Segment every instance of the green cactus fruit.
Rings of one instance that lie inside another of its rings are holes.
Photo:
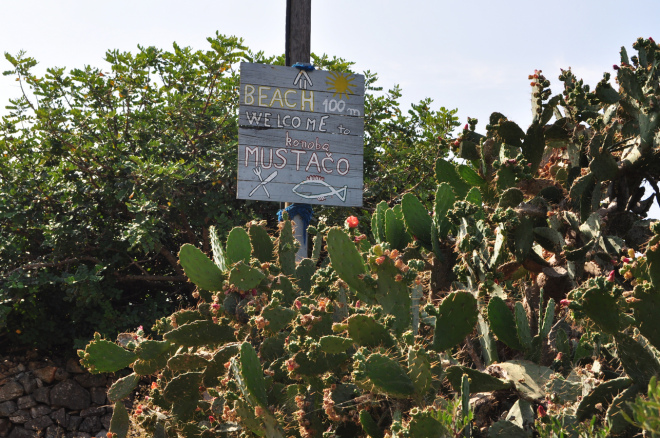
[[[488,432],[488,437],[515,438],[529,438],[529,434],[511,421],[504,420],[500,420],[490,425]]]
[[[360,410],[359,416],[359,420],[362,427],[367,435],[371,438],[384,438],[384,432],[380,429],[368,410]]]
[[[107,340],[100,339],[100,335],[95,334],[95,340],[89,343],[82,354],[81,361],[82,365],[94,374],[100,373],[115,372],[125,368],[132,364],[137,358],[136,354],[123,348],[116,344]]]
[[[123,403],[118,400],[114,405],[113,414],[111,419],[109,432],[116,434],[116,438],[126,438],[128,434],[129,429],[130,421],[129,415]]]
[[[597,286],[589,289],[585,292],[580,301],[582,307],[582,311],[598,326],[599,330],[612,335],[616,335],[623,328],[621,322],[619,315],[621,311],[616,298],[609,293],[606,289]]]
[[[264,407],[268,406],[267,394],[266,389],[266,384],[262,367],[256,352],[250,343],[244,342],[240,348],[240,355],[241,373],[247,390],[254,400],[254,402],[260,406]]]
[[[140,380],[140,376],[134,373],[131,374],[115,381],[109,389],[107,393],[108,399],[112,402],[117,402],[129,396],[132,392],[137,386]]]
[[[327,248],[331,261],[332,266],[339,277],[355,290],[365,290],[370,289],[359,276],[366,274],[366,267],[365,263],[350,237],[340,228],[334,227],[329,230],[327,236]]]
[[[384,355],[377,353],[373,353],[366,359],[366,374],[372,384],[377,391],[386,395],[397,398],[405,398],[415,394],[415,387],[413,382],[398,362]]]
[[[273,299],[262,311],[261,316],[269,323],[265,326],[267,330],[272,333],[277,333],[291,323],[296,316],[296,312],[291,309],[282,307],[277,299]]]
[[[217,291],[222,289],[224,279],[224,275],[220,268],[204,254],[201,250],[190,244],[184,244],[181,248],[179,254],[179,261],[189,279],[200,288],[209,291]]]
[[[228,269],[226,255],[219,237],[215,226],[209,226],[209,234],[213,256],[213,260],[216,265],[223,273]]]
[[[435,331],[433,342],[433,349],[437,351],[444,351],[449,349],[460,343],[464,338],[472,332],[478,319],[477,300],[471,293],[458,291],[448,294],[440,305],[437,312]]]
[[[252,251],[252,247],[248,233],[243,227],[234,227],[229,233],[227,238],[226,253],[228,265],[232,265],[237,262],[242,261],[247,264],[249,263]]]
[[[239,353],[239,347],[237,343],[225,345],[215,352],[212,358],[203,373],[203,384],[207,387],[215,387],[218,383],[218,378],[224,376],[227,371],[224,364]]]
[[[643,344],[646,340],[640,339],[641,342],[623,333],[618,333],[615,337],[615,341],[617,349],[617,355],[626,373],[635,383],[644,387],[648,385],[651,377],[660,375],[660,360],[653,352],[646,348]]]
[[[431,250],[431,235],[432,219],[427,210],[414,194],[410,193],[406,193],[403,197],[401,203],[404,220],[409,233],[413,235],[427,250]]]
[[[262,263],[269,263],[274,261],[274,245],[267,231],[261,225],[252,224],[249,228],[249,235],[252,248],[252,255]]]
[[[439,183],[447,183],[452,187],[455,194],[460,200],[464,199],[471,187],[458,173],[454,164],[441,158],[436,161],[435,170],[436,181]]]
[[[413,414],[408,427],[410,438],[443,438],[451,435],[444,425],[435,418],[436,413],[432,410],[425,410],[414,414]]]
[[[382,346],[389,348],[394,346],[395,342],[387,328],[379,323],[372,316],[361,314],[357,314],[351,316],[348,320],[348,331],[349,335],[354,342],[361,346],[368,347],[373,347]]]
[[[386,201],[382,201],[377,205],[372,217],[372,233],[376,242],[381,243],[386,241],[385,228],[385,211],[388,209]]]
[[[600,410],[605,407],[609,406],[610,401],[619,393],[632,385],[632,380],[627,377],[620,377],[602,383],[591,391],[588,395],[584,396],[578,405],[576,411],[576,419],[581,422],[594,416],[601,414]]]
[[[198,406],[198,401],[200,397],[199,389],[202,378],[202,372],[189,372],[175,376],[172,380],[168,382],[163,391],[163,396],[165,400],[172,404],[171,414],[176,417],[178,421],[188,421],[192,416]]]
[[[461,388],[462,380],[463,375],[467,375],[470,380],[470,389],[471,393],[488,392],[512,388],[513,384],[511,381],[500,379],[489,374],[470,368],[458,365],[447,367],[445,375],[450,384],[455,391],[460,392]]]
[[[437,230],[438,237],[442,239],[446,238],[450,225],[448,220],[446,217],[447,212],[452,208],[455,201],[455,196],[454,191],[450,185],[446,183],[440,183],[436,189],[434,205],[434,216],[433,220]]]
[[[521,302],[516,302],[514,315],[516,324],[516,330],[518,338],[524,349],[529,350],[532,346],[532,339],[530,326],[525,309]]]
[[[236,341],[234,333],[234,328],[227,325],[219,325],[207,320],[193,322],[179,327],[164,335],[164,339],[178,345],[185,347],[193,347],[206,346],[226,343]]]
[[[513,382],[516,389],[523,399],[532,401],[537,400],[542,400],[545,396],[544,388],[554,371],[547,367],[541,366],[529,361],[521,360],[513,360],[493,365],[505,372],[505,377]]]
[[[640,436],[640,430],[628,421],[626,419],[626,415],[629,419],[633,417],[633,413],[631,405],[640,394],[640,390],[644,387],[642,385],[634,384],[627,388],[617,395],[612,401],[606,413],[606,419],[607,423],[610,427],[609,433],[613,436]]]
[[[320,338],[319,342],[321,350],[326,353],[336,354],[344,352],[351,348],[353,344],[353,340],[338,336],[331,335],[327,335]]]
[[[167,365],[168,368],[173,371],[192,371],[207,367],[210,362],[197,354],[181,353],[173,356],[168,360]]]
[[[660,349],[660,326],[658,322],[660,319],[660,291],[655,291],[650,288],[640,285],[635,287],[634,292],[634,298],[639,301],[631,302],[631,306],[634,310],[634,318],[638,323],[638,327],[640,331],[651,343],[655,348]]]
[[[279,265],[283,274],[290,276],[295,276],[296,260],[295,258],[297,250],[292,227],[292,221],[286,220],[280,225],[281,227],[277,250],[277,257]]]
[[[235,285],[238,289],[243,291],[250,290],[257,287],[261,281],[266,277],[261,271],[246,264],[242,261],[238,261],[232,268],[229,275],[229,279],[230,283]]]
[[[524,201],[524,195],[522,191],[517,188],[514,187],[506,189],[501,195],[498,203],[498,207],[504,209],[509,208],[514,208]]]
[[[414,385],[416,393],[423,396],[430,388],[433,380],[433,374],[431,370],[431,360],[428,355],[428,354],[423,348],[415,347],[411,347],[408,349],[407,362],[408,374]]]
[[[165,341],[148,340],[140,343],[135,351],[140,359],[145,360],[152,360],[164,355],[168,354],[172,348],[172,343]]]
[[[303,294],[306,294],[310,292],[312,284],[311,278],[316,272],[316,263],[312,259],[308,258],[303,258],[299,263],[296,269],[295,274],[297,281],[297,285]]]
[[[409,237],[405,229],[405,223],[402,216],[401,210],[401,206],[398,205],[393,208],[395,209],[389,208],[385,211],[384,227],[386,240],[390,245],[391,248],[401,251],[406,247],[409,241]]]

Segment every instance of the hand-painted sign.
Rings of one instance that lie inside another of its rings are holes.
[[[338,72],[300,70],[296,68],[261,64],[241,63],[239,133],[238,178],[237,198],[242,199],[349,206],[362,206],[363,184],[364,80],[364,76]]]

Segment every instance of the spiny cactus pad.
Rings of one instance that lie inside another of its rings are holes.
[[[512,349],[521,351],[523,347],[518,337],[515,319],[512,312],[503,300],[498,297],[494,296],[490,298],[488,306],[488,317],[491,329],[498,339]]]
[[[257,287],[261,281],[266,277],[261,271],[246,264],[242,261],[240,261],[234,265],[230,272],[229,279],[230,283],[235,285],[240,290],[246,291]]]
[[[114,406],[112,418],[110,424],[110,432],[116,434],[117,438],[126,438],[127,434],[128,434],[130,421],[128,413],[123,403],[119,401],[117,401]]]
[[[206,367],[209,363],[209,361],[198,355],[194,354],[185,353],[181,353],[173,356],[168,360],[167,365],[168,368],[173,371],[191,371]]]
[[[229,265],[242,261],[247,264],[250,259],[252,251],[252,247],[248,233],[243,227],[235,227],[228,233],[226,250],[227,260]]]
[[[193,347],[207,345],[223,344],[229,342],[235,341],[234,328],[226,325],[219,325],[207,320],[200,320],[179,327],[165,334],[164,338],[172,343],[186,347]]]
[[[405,223],[409,232],[424,246],[430,250],[431,248],[431,233],[432,219],[427,210],[417,197],[411,193],[406,193],[403,197],[401,203]]]
[[[264,375],[259,358],[256,352],[250,343],[244,342],[240,348],[240,354],[241,374],[244,380],[246,388],[257,404],[263,407],[267,407],[268,403]]]
[[[258,259],[262,263],[274,261],[274,245],[267,231],[262,226],[258,225],[252,224],[249,229],[250,240],[254,257]]]
[[[366,267],[365,263],[352,240],[344,231],[336,227],[329,230],[327,237],[327,247],[331,262],[333,267],[341,279],[354,289],[359,290],[369,289],[361,278],[357,277],[366,273]]]
[[[414,394],[415,390],[413,382],[398,362],[384,355],[378,353],[374,353],[369,356],[366,361],[366,374],[370,381],[378,391],[390,396],[405,398]]]
[[[475,297],[470,292],[453,292],[446,296],[438,308],[433,344],[433,349],[437,351],[444,351],[453,347],[462,341],[466,336],[472,332],[477,322],[478,317],[477,302]]]
[[[383,346],[387,348],[391,347],[395,344],[394,340],[386,327],[379,323],[372,317],[368,315],[357,314],[351,316],[348,320],[348,329],[349,335],[354,342],[361,346],[368,347],[372,347]]]
[[[221,290],[224,278],[224,274],[216,264],[207,257],[203,252],[193,245],[185,244],[181,248],[179,254],[179,261],[185,272],[187,277],[196,285],[202,289],[210,291],[216,291]]]
[[[119,379],[114,382],[108,391],[107,395],[108,399],[112,402],[117,402],[129,396],[136,387],[140,379],[140,376],[134,373]]]
[[[123,348],[116,344],[107,340],[99,339],[88,344],[84,351],[82,358],[81,363],[93,373],[115,372],[127,367],[134,362],[137,358],[136,354]]]
[[[513,388],[513,382],[501,379],[483,372],[463,366],[455,365],[456,366],[451,366],[446,369],[446,377],[454,390],[458,392],[461,390],[461,381],[464,374],[468,376],[470,380],[470,393],[487,392],[505,389]]]
[[[619,377],[602,383],[591,391],[588,395],[584,396],[578,405],[576,412],[577,421],[583,421],[595,415],[600,415],[603,407],[607,407],[612,399],[620,392],[627,388],[632,384],[632,380],[627,377]]]

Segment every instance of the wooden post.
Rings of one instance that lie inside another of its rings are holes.
[[[286,7],[285,60],[287,66],[292,66],[296,63],[309,63],[311,50],[311,0],[287,0]],[[307,257],[307,246],[304,234],[305,232],[302,220],[300,216],[296,216],[292,218],[295,226],[295,237],[300,244],[300,249],[296,255],[296,261],[299,261]],[[285,207],[291,205],[291,203],[285,203]]]

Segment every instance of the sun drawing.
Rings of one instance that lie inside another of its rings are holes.
[[[326,82],[329,91],[334,91],[333,96],[337,96],[341,99],[343,95],[348,101],[349,97],[348,94],[353,92],[349,87],[354,86],[353,81],[355,76],[347,73],[337,72],[329,72],[330,77]]]

